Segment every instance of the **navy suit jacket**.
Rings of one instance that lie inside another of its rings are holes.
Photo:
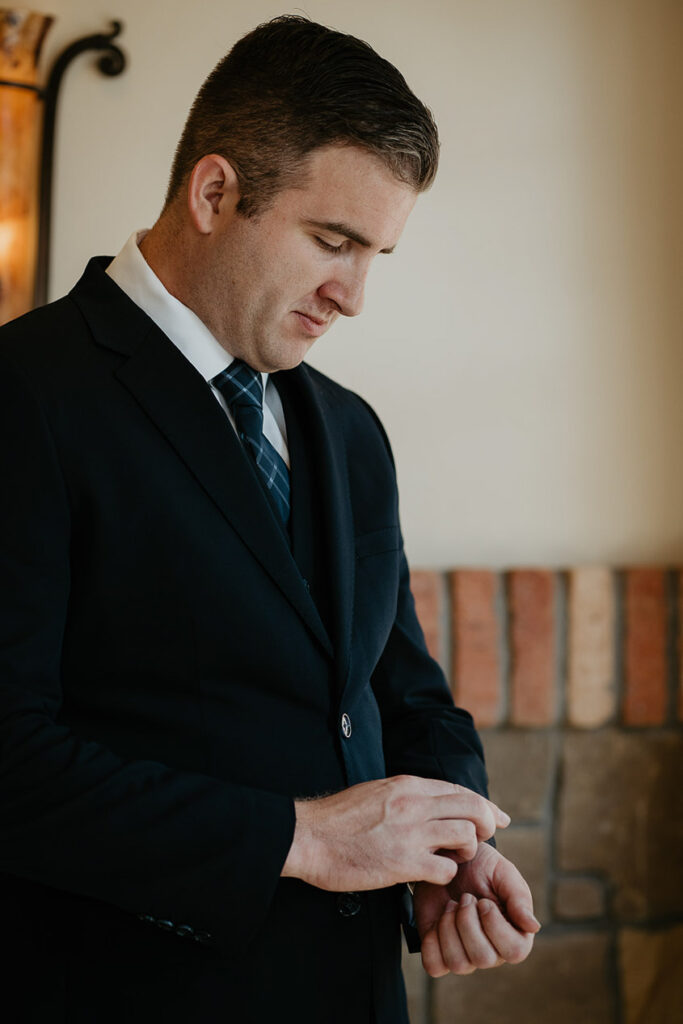
[[[293,801],[401,772],[451,780],[485,792],[481,747],[468,714],[454,707],[441,671],[429,656],[416,618],[400,532],[394,467],[384,431],[362,399],[305,365],[275,376],[287,410],[295,410],[315,493],[316,588],[305,578],[240,443],[206,383],[157,326],[104,274],[107,259],[97,259],[68,296],[0,330],[2,453],[0,724],[0,905],[7,933],[15,937],[16,961],[6,975],[19,986],[26,1021],[208,1021],[227,1011],[240,1024],[281,1019],[288,1004],[301,1024],[339,1021],[395,1024],[406,1019],[399,965],[398,890],[342,896],[279,877],[295,828]],[[293,516],[297,508],[297,447],[292,448]],[[342,714],[351,719],[350,737],[341,728]]]

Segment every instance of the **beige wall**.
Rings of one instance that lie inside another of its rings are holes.
[[[683,3],[679,0],[425,0],[308,0],[307,15],[366,38],[399,67],[437,116],[443,139],[442,170],[433,191],[420,200],[398,251],[373,269],[364,316],[341,324],[314,349],[310,362],[363,393],[383,416],[394,445],[401,485],[404,532],[415,565],[675,561],[683,559],[683,475],[681,468],[683,353],[683,119]],[[116,251],[133,228],[151,223],[159,210],[172,151],[189,104],[204,75],[238,35],[284,8],[267,1],[116,0],[111,6],[88,0],[53,0],[56,18],[45,60],[79,34],[102,30],[113,13],[126,23],[122,41],[131,64],[122,78],[107,81],[92,70],[92,57],[83,57],[69,70],[62,93],[57,157],[52,296],[67,290],[91,254]]]

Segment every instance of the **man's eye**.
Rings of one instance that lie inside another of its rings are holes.
[[[332,245],[321,238],[315,235],[315,239],[318,245],[327,252],[338,253],[342,250],[343,243],[337,246]]]

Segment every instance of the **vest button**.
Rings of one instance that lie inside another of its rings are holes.
[[[348,918],[356,916],[361,911],[361,903],[357,893],[350,892],[340,894],[337,898],[337,906],[339,914],[344,917]]]
[[[341,728],[343,735],[346,739],[349,739],[352,733],[352,729],[350,717],[345,712],[341,718]]]

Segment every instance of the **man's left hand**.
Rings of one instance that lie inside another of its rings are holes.
[[[416,921],[422,944],[422,962],[429,976],[439,977],[449,973],[470,974],[475,970],[524,961],[531,950],[534,936],[541,926],[533,914],[532,896],[527,884],[515,866],[489,845],[480,843],[474,860],[459,864],[456,876],[447,887],[421,882],[415,887],[414,900]]]

